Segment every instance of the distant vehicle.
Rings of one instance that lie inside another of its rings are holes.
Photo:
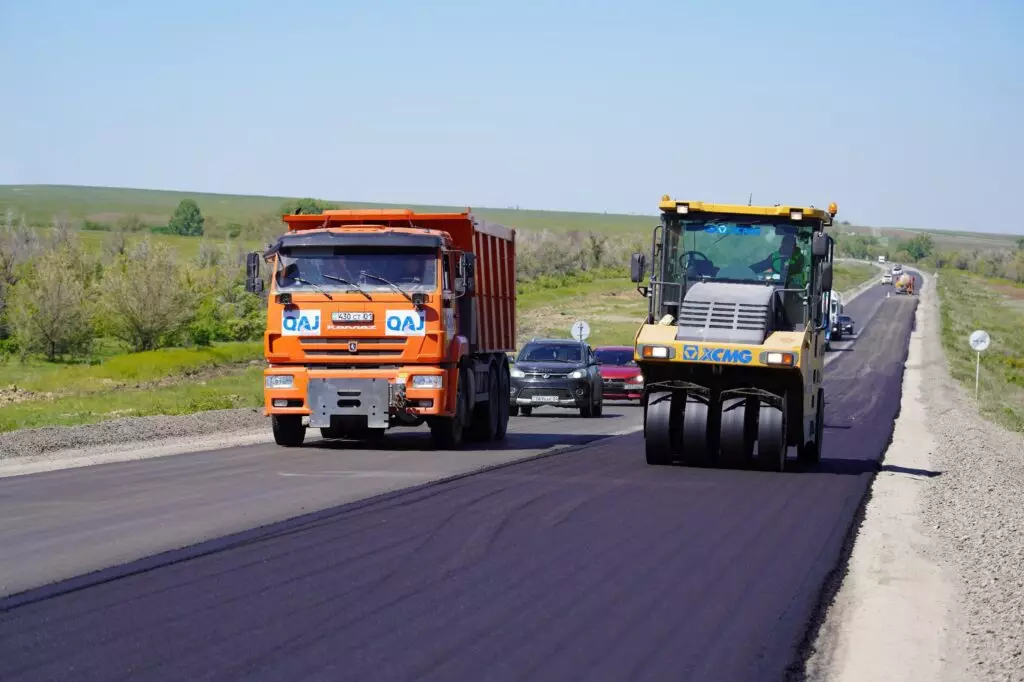
[[[882,255],[881,255],[879,256],[878,257],[878,263],[882,264],[886,263],[886,256]]]
[[[832,328],[832,338],[836,340],[842,340],[844,335],[854,335],[854,321],[849,315],[841,314],[834,320]]]
[[[510,415],[531,416],[534,407],[545,406],[578,409],[582,417],[601,417],[603,409],[603,391],[602,378],[593,349],[588,345],[569,339],[532,339],[522,349],[511,369],[511,394]]]
[[[887,272],[882,275],[881,284],[884,285],[893,285],[893,276],[891,272]]]
[[[901,274],[903,270],[902,265],[897,263],[893,265],[892,269],[892,273],[897,276]]]
[[[634,400],[638,402],[642,399],[644,384],[644,379],[634,358],[634,348],[630,346],[606,346],[595,348],[595,356],[598,363],[603,385],[603,398],[613,400]]]

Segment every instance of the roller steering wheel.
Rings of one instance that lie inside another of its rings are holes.
[[[714,267],[711,259],[702,252],[691,250],[689,251],[684,251],[677,259],[677,264],[682,270],[686,270],[691,267],[686,256],[691,255],[700,256],[700,259],[707,263],[709,266]]]

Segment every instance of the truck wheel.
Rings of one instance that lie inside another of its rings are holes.
[[[782,410],[766,403],[761,403],[758,419],[758,461],[761,468],[767,471],[784,472],[787,451],[786,440],[786,417],[784,410],[787,403],[783,399]]]
[[[720,427],[720,452],[723,463],[727,466],[748,467],[753,457],[753,451],[757,436],[757,399],[752,397],[736,397],[723,400]]]
[[[493,364],[488,371],[488,397],[486,402],[474,406],[471,433],[473,440],[483,442],[493,441],[497,436],[502,411],[508,412],[502,409],[498,373]]]
[[[302,417],[299,415],[272,415],[272,426],[274,438],[277,445],[285,447],[296,447],[302,445],[305,436],[306,428],[302,423]]]
[[[815,421],[815,431],[813,439],[798,449],[798,459],[802,464],[813,465],[820,462],[823,446],[824,412],[824,389],[819,387],[817,395],[817,401]]]
[[[498,429],[496,435],[496,440],[504,440],[506,436],[509,420],[511,415],[510,398],[510,383],[511,385],[509,370],[506,362],[502,362],[497,368],[499,391],[499,400],[497,408],[499,419]]]
[[[470,414],[469,403],[469,371],[463,367],[458,374],[456,393],[456,414],[451,417],[443,417],[435,418],[430,424],[431,435],[436,447],[440,449],[456,449],[462,445],[466,423]]]
[[[670,464],[674,458],[675,448],[679,434],[679,413],[675,406],[676,401],[672,391],[660,391],[650,394],[647,402],[644,433],[645,437],[645,452],[647,464],[655,466]]]

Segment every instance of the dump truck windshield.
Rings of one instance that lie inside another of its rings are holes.
[[[438,255],[434,250],[416,249],[365,249],[318,247],[296,247],[280,252],[275,280],[278,290],[297,291],[314,290],[318,287],[328,291],[354,291],[358,288],[365,292],[395,291],[389,281],[405,292],[431,292],[437,289],[437,269]]]
[[[812,231],[810,227],[801,227],[775,220],[749,219],[672,218],[668,222],[665,233],[663,276],[665,281],[682,282],[684,273],[690,280],[713,280],[737,282],[768,282],[800,288],[805,285],[811,260],[810,245]]]

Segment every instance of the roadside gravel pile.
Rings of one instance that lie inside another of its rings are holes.
[[[931,459],[940,476],[937,485],[928,485],[924,500],[923,520],[937,540],[933,548],[935,559],[956,568],[960,581],[962,636],[972,679],[1024,681],[1024,436],[1006,430],[981,418],[972,404],[974,400],[949,376],[941,347],[937,295],[931,281],[932,294],[922,301],[925,348],[924,393],[928,395],[929,429],[938,445]]]
[[[137,444],[169,438],[185,438],[232,432],[252,431],[269,432],[269,422],[258,408],[247,408],[204,412],[189,415],[169,416],[134,417],[81,426],[26,429],[0,434],[0,461],[15,458],[33,459],[58,451],[99,446],[120,446],[133,443]]]

